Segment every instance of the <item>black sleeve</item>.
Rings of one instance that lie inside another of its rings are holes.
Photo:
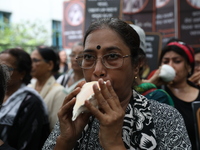
[[[13,148],[6,144],[4,144],[0,146],[0,150],[17,150]]]
[[[46,113],[45,115],[45,111],[42,102],[36,96],[29,94],[26,98],[22,103],[16,117],[14,121],[14,124],[11,130],[10,134],[9,145],[15,147],[16,149],[27,150],[40,150],[42,147],[50,132],[48,117]]]

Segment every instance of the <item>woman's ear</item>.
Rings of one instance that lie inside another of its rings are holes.
[[[20,80],[22,81],[24,78],[26,74],[26,73],[27,72],[24,71],[20,72]]]
[[[54,66],[54,65],[53,61],[46,62],[48,63],[48,70],[51,71],[53,70]]]
[[[192,73],[192,69],[190,65],[188,64],[186,64],[186,70],[187,70],[189,75],[193,74]]]
[[[139,69],[140,65],[138,65],[133,69],[133,73],[134,77],[138,76],[139,72]]]

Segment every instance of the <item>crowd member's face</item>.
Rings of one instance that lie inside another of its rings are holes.
[[[131,64],[131,59],[130,57],[124,58],[124,62],[122,66],[120,68],[112,69],[107,68],[102,64],[101,57],[107,54],[114,53],[121,54],[122,56],[129,55],[130,55],[130,51],[128,47],[125,45],[123,41],[116,32],[110,29],[102,29],[94,31],[88,35],[85,42],[84,53],[88,53],[96,56],[98,59],[95,66],[93,68],[89,69],[83,69],[84,76],[87,82],[92,81],[96,81],[100,78],[101,78],[105,81],[110,80],[112,85],[120,100],[121,101],[123,101],[123,98],[132,92],[131,88],[135,74],[136,76],[136,71]]]
[[[1,54],[0,55],[0,62],[3,64],[7,65],[10,73],[11,74],[10,79],[8,83],[8,88],[12,86],[19,85],[21,84],[25,74],[25,72],[19,72],[16,63],[17,65],[17,61],[15,57],[7,53],[3,53]]]
[[[51,63],[45,62],[45,61],[37,50],[34,50],[31,55],[32,63],[32,69],[31,73],[32,77],[39,78],[47,74],[48,73],[49,75],[50,71],[51,73],[52,67]]]
[[[80,45],[74,47],[73,46],[72,51],[70,55],[71,61],[71,65],[72,69],[76,71],[77,70],[78,71],[82,71],[82,70],[76,61],[76,56],[77,58],[79,54],[80,55],[83,51],[83,46],[78,46]]]
[[[194,72],[199,72],[200,70],[200,53],[196,53],[198,54],[195,54],[195,67]]]
[[[191,68],[187,63],[185,59],[180,55],[172,51],[167,52],[163,57],[162,60],[162,64],[167,64],[171,66],[175,69],[176,73],[175,80],[174,78],[173,82],[179,82],[186,81],[188,74],[189,73],[191,72]]]
[[[63,50],[64,51],[60,51],[59,54],[60,60],[62,63],[66,63],[67,59],[67,56],[65,51]]]

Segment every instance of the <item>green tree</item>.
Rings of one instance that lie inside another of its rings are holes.
[[[49,36],[47,30],[41,24],[37,23],[33,23],[29,21],[25,21],[27,22],[24,22],[16,24],[4,25],[0,23],[0,51],[10,48],[16,47],[20,47],[24,49],[25,51],[30,52],[37,46],[40,45],[45,45]]]

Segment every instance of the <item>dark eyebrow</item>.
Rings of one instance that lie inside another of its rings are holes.
[[[179,59],[179,58],[182,58],[181,56],[175,56],[175,57],[172,57],[172,59]],[[170,59],[169,57],[163,57],[163,59]],[[183,58],[184,59],[184,58]]]
[[[102,50],[105,51],[109,51],[116,50],[121,52],[122,50],[119,48],[115,46],[110,46],[112,47],[108,47]],[[95,52],[97,50],[95,49],[85,49],[84,52]]]
[[[121,49],[115,46],[111,46],[111,47],[106,48],[106,52],[107,51],[115,50],[122,51]]]
[[[90,49],[86,49],[82,52],[94,52],[95,50]]]

